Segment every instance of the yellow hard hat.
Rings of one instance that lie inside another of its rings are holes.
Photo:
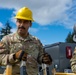
[[[25,7],[24,7],[20,9],[17,13],[15,17],[17,19],[21,19],[34,21],[32,17],[32,12],[29,8]]]

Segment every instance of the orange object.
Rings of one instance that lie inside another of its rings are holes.
[[[57,73],[59,72],[55,73],[55,75],[76,75],[76,74],[72,73],[59,73],[61,72]]]
[[[12,75],[12,65],[8,64],[6,67],[6,75]]]

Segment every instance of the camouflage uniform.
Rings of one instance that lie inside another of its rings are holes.
[[[2,43],[0,43],[0,64],[2,65],[6,65],[9,58],[9,62],[12,64],[13,68],[13,74],[11,75],[20,75],[20,64],[19,60],[16,59],[15,61],[13,58],[14,53],[18,51],[19,50],[23,50],[27,53],[29,54],[27,55],[31,55],[32,59],[31,60],[27,59],[26,63],[26,67],[27,73],[29,75],[37,75],[38,71],[38,63],[41,63],[42,57],[41,56],[43,53],[43,47],[39,40],[35,37],[29,34],[25,39],[24,39],[17,34],[17,31],[16,33],[5,36],[2,40]]]
[[[71,66],[72,72],[76,73],[76,46],[72,57],[70,61],[71,62]]]

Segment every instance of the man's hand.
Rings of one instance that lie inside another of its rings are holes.
[[[14,54],[14,59],[17,59],[26,61],[27,57],[27,53],[23,52],[25,51],[20,50]]]
[[[42,62],[49,65],[53,64],[52,63],[52,59],[51,56],[47,53],[45,53],[44,55],[43,53]]]

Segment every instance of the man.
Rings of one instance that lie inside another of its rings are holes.
[[[75,47],[71,60],[70,59],[71,64],[71,68],[73,73],[76,73],[76,47]],[[73,41],[76,42],[76,25],[74,25],[73,30],[74,35],[73,36]]]
[[[20,60],[22,60],[26,61],[26,67],[27,75],[37,75],[38,73],[38,64],[39,64],[43,63],[48,64],[50,65],[52,62],[52,60],[50,56],[46,53],[44,55],[43,47],[39,39],[29,34],[28,29],[32,26],[32,22],[34,21],[32,17],[32,12],[29,8],[25,7],[24,7],[20,9],[17,13],[15,17],[17,19],[16,22],[17,28],[17,32],[13,34],[8,35],[4,37],[3,38],[0,44],[0,64],[3,65],[7,65],[9,63],[11,64],[13,69],[11,70],[13,70],[13,74],[11,75],[20,75]],[[22,52],[23,50],[24,52],[24,53],[21,57],[21,59],[19,58]],[[5,73],[6,75],[6,72]]]
[[[75,49],[73,53],[73,55],[70,61],[71,63],[71,68],[73,73],[76,73],[76,46]]]

